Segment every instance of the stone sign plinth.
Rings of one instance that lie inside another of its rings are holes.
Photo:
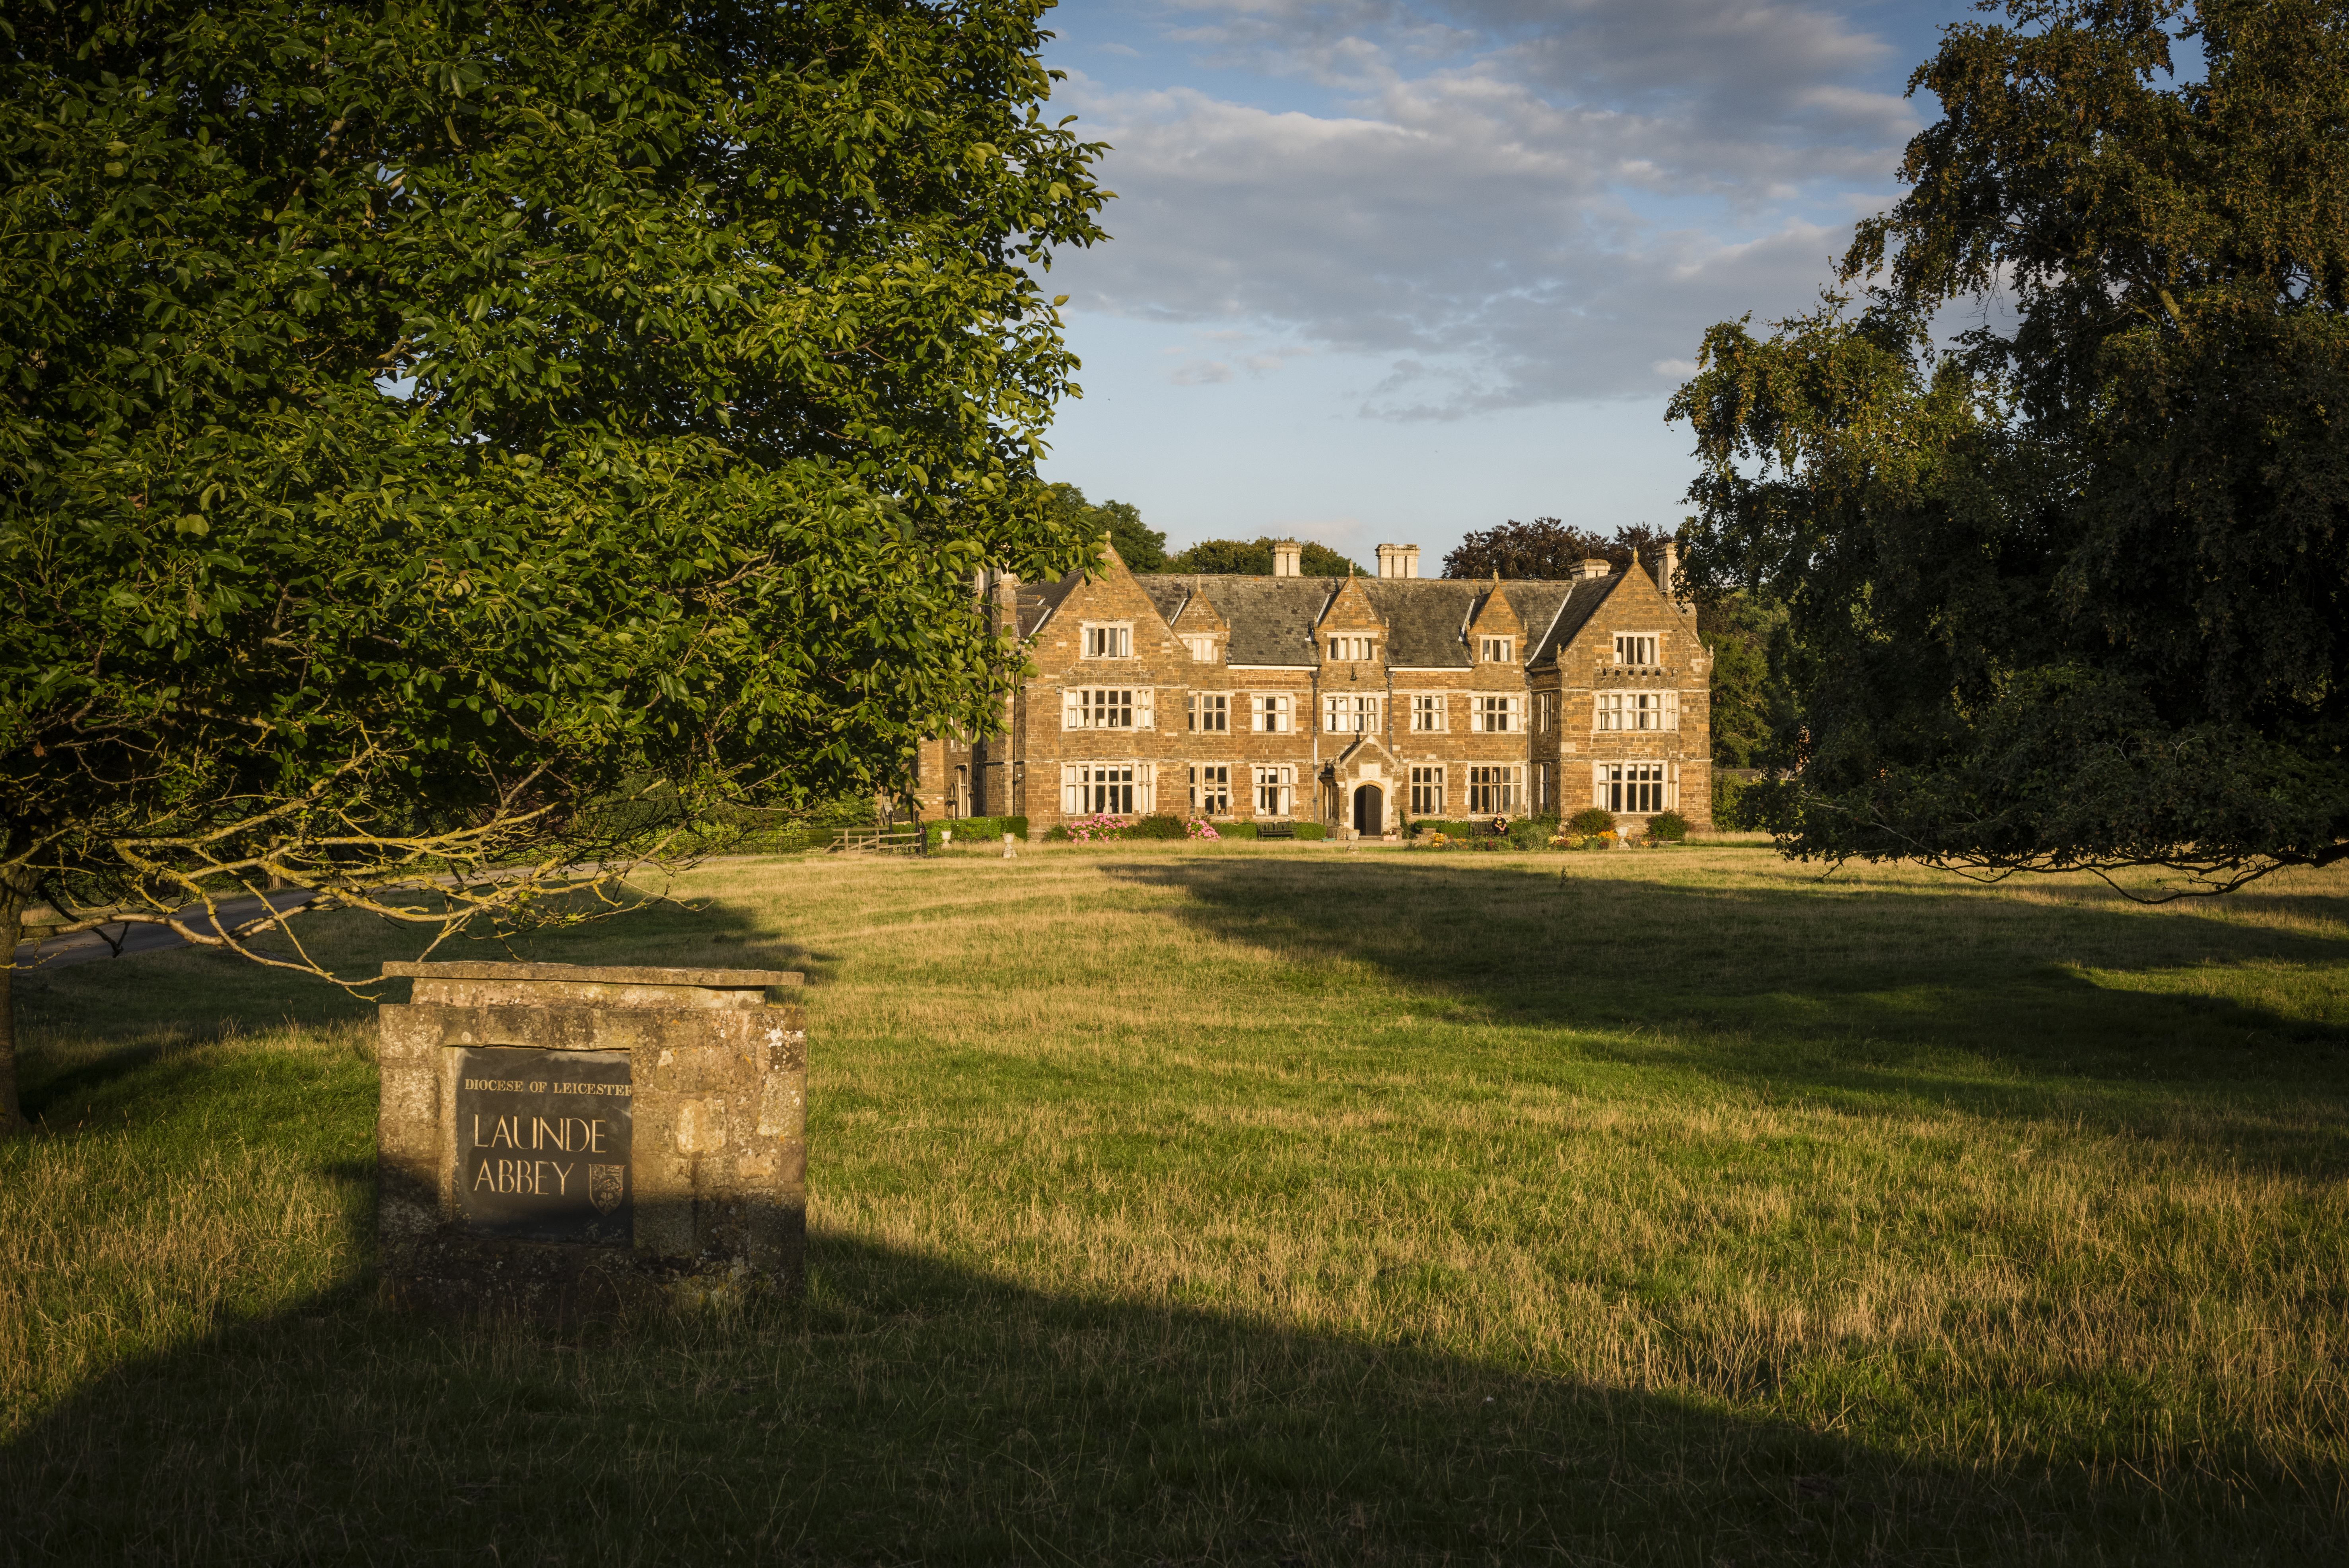
[[[801,974],[777,971],[446,962],[385,965],[384,976],[413,978],[411,1002],[379,1008],[378,1217],[382,1280],[397,1303],[447,1311],[567,1315],[667,1298],[698,1299],[799,1287],[804,1235],[805,1027],[801,1007],[767,1004],[768,988],[799,985]]]

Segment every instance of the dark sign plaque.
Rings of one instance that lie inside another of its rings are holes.
[[[459,1210],[468,1230],[515,1240],[626,1245],[631,1241],[634,1182],[630,1172],[631,1068],[627,1052],[579,1052],[492,1047],[460,1050],[456,1098]]]

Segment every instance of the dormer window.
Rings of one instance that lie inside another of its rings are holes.
[[[1216,663],[1217,659],[1215,637],[1211,634],[1204,635],[1185,635],[1183,639],[1193,661],[1204,663]]]
[[[1091,659],[1124,659],[1132,657],[1131,628],[1129,625],[1089,625],[1084,628],[1084,657]]]
[[[1513,639],[1502,637],[1485,637],[1481,639],[1481,660],[1489,663],[1504,663],[1511,661],[1513,651]]]
[[[1329,657],[1332,662],[1360,662],[1372,660],[1376,658],[1374,639],[1363,637],[1335,637],[1329,639]]]
[[[1654,667],[1659,664],[1658,652],[1659,638],[1651,634],[1618,634],[1615,638],[1615,662],[1619,665],[1643,667]]]

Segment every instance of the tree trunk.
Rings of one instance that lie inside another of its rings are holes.
[[[26,902],[22,895],[0,886],[0,934],[7,943],[4,961],[0,961],[0,1137],[11,1137],[30,1130],[20,1106],[17,1082],[13,985],[16,950],[22,932],[21,917]]]

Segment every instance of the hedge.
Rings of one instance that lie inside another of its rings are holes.
[[[1211,819],[1218,837],[1225,840],[1243,839],[1255,840],[1259,838],[1258,824],[1252,820],[1226,821]],[[1319,840],[1326,837],[1327,828],[1323,824],[1298,823],[1294,825],[1294,836],[1299,840]]]
[[[957,842],[982,842],[999,845],[1004,834],[1010,833],[1019,841],[1026,841],[1029,836],[1029,819],[1025,816],[1000,816],[932,820],[924,825],[927,847],[936,848],[941,846],[943,833],[951,828]]]

